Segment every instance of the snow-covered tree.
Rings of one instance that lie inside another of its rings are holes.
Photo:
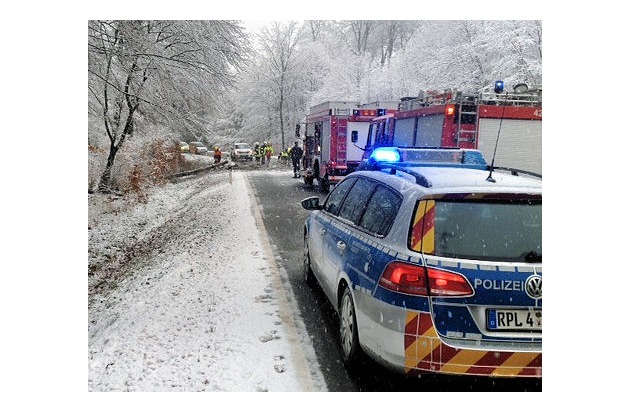
[[[133,135],[138,119],[144,118],[151,122],[166,122],[171,127],[191,130],[203,128],[200,124],[216,104],[218,97],[235,84],[235,77],[247,50],[242,29],[237,23],[228,21],[88,21],[88,101],[90,118],[98,116],[109,141],[108,159],[98,185],[99,191],[105,192],[110,189],[111,173],[117,154],[128,138]]]
[[[260,35],[260,42],[262,49],[260,64],[262,76],[258,85],[262,87],[269,101],[267,117],[271,130],[277,130],[277,134],[272,132],[270,137],[279,136],[281,147],[286,147],[287,137],[297,120],[296,115],[296,109],[299,109],[303,93],[299,60],[299,45],[303,38],[303,26],[293,21],[273,22],[271,26],[263,29]]]
[[[405,96],[416,96],[420,90],[443,90],[449,88],[467,91],[478,91],[492,86],[495,80],[502,79],[509,85],[525,82],[530,85],[542,84],[542,36],[541,23],[537,21],[421,21],[405,48],[393,53],[389,65],[380,70],[372,70],[372,86],[378,93],[387,94],[391,93],[398,98]]]

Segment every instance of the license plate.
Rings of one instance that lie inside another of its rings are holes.
[[[542,330],[542,310],[527,310],[529,309],[519,310],[489,309],[487,312],[487,325],[489,330],[523,330],[538,331]]]

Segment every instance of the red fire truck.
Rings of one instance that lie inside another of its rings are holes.
[[[329,190],[331,184],[337,183],[342,177],[355,170],[363,158],[363,152],[366,145],[370,120],[379,115],[383,115],[397,107],[398,102],[376,102],[362,105],[355,101],[328,101],[312,107],[306,119],[304,137],[304,151],[302,175],[306,184],[312,185],[316,179],[321,189],[324,193]]]
[[[447,90],[443,92],[423,92],[416,98],[401,98],[397,112],[372,119],[366,145],[366,156],[375,146],[439,147],[454,147],[480,149],[490,164],[493,158],[495,166],[528,171],[542,175],[542,88],[527,90],[525,85],[517,85],[514,92],[506,93],[465,93],[454,90]]]

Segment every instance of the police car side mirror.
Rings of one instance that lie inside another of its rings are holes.
[[[358,131],[354,130],[351,133],[351,142],[353,143],[357,143],[358,141]]]
[[[301,201],[301,203],[302,207],[307,210],[319,210],[323,208],[323,206],[319,204],[319,198],[315,196],[313,197],[306,198]]]

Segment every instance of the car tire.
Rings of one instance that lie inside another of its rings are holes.
[[[303,258],[303,278],[305,283],[310,284],[314,283],[314,274],[313,274],[310,262],[310,255],[308,245],[308,240],[306,230],[304,234]]]
[[[343,363],[350,369],[354,368],[357,364],[362,355],[359,340],[354,302],[349,288],[346,286],[343,290],[339,304],[339,327],[340,341]]]

